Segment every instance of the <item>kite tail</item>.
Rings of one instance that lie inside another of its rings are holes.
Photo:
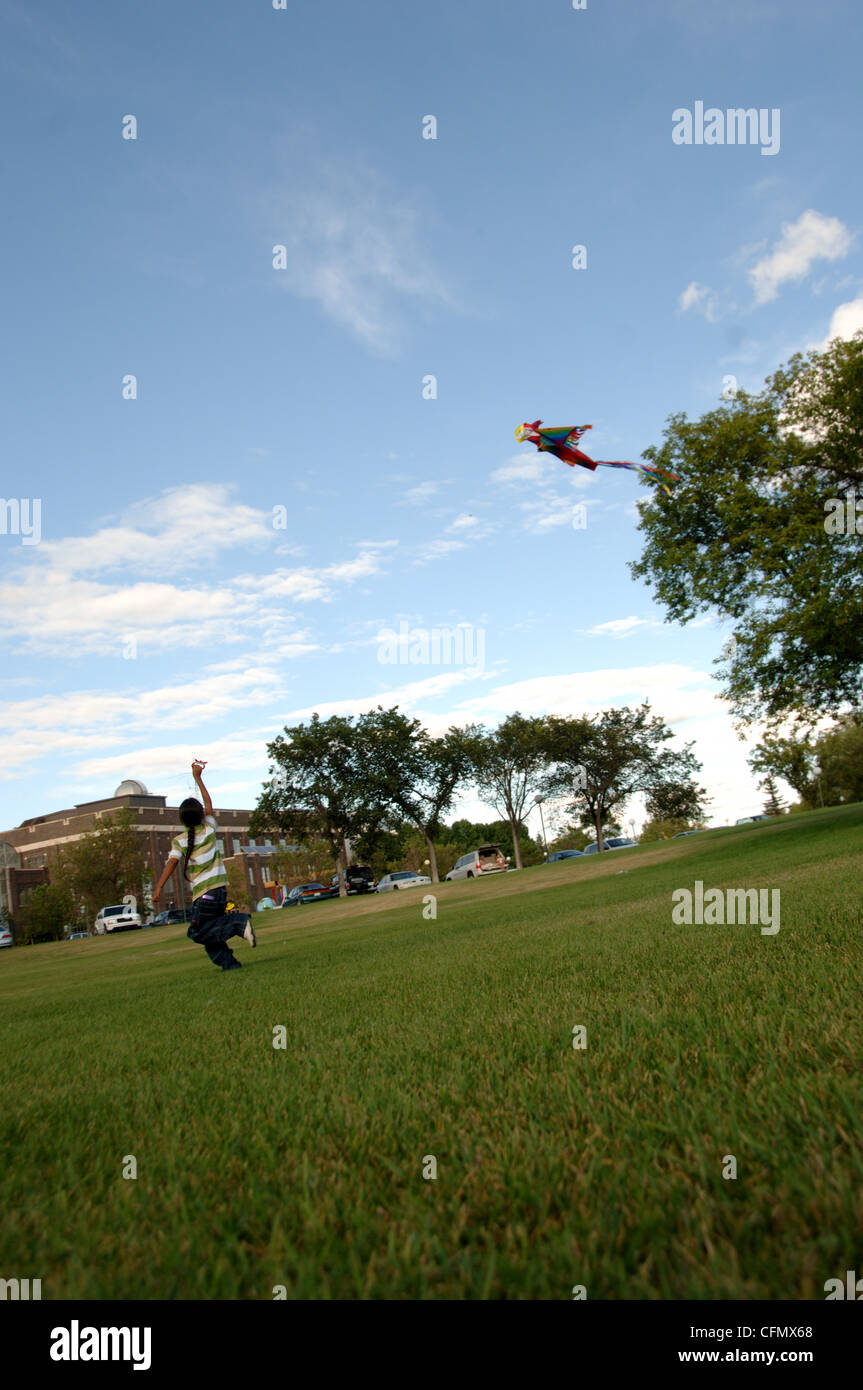
[[[664,491],[670,499],[673,495],[671,489],[664,480],[665,479],[675,482],[679,481],[679,477],[667,471],[651,465],[640,465],[640,469],[644,474],[653,478]]]
[[[679,481],[678,476],[665,471],[654,466],[631,461],[601,461],[602,465],[618,468],[624,468],[641,473],[659,484],[670,498],[672,494],[664,479],[668,479],[672,481]]]

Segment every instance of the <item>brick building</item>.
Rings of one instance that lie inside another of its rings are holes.
[[[0,833],[0,906],[13,920],[23,897],[32,886],[50,881],[51,862],[59,850],[81,838],[85,832],[98,827],[101,820],[127,808],[135,818],[152,884],[157,881],[168,855],[173,837],[182,831],[178,808],[167,806],[165,796],[151,795],[142,783],[131,779],[123,781],[111,797],[30,818],[11,830]],[[267,894],[271,876],[269,861],[285,841],[257,840],[249,835],[250,810],[213,808],[219,830],[219,848],[225,861],[240,862],[253,903]],[[176,873],[166,886],[162,907],[178,906]]]

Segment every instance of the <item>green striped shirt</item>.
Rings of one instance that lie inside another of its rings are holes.
[[[187,881],[191,884],[193,901],[211,889],[227,885],[227,874],[217,844],[217,825],[214,816],[206,816],[203,825],[195,828],[195,842],[186,873]],[[189,832],[185,829],[173,839],[169,857],[184,862]]]

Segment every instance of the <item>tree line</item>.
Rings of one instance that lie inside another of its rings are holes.
[[[600,850],[609,821],[637,791],[646,794],[649,815],[698,822],[703,816],[705,792],[694,780],[699,767],[690,744],[681,749],[668,746],[672,731],[646,702],[637,708],[610,709],[594,716],[525,716],[516,711],[493,730],[477,724],[451,728],[434,737],[419,722],[392,706],[356,716],[318,717],[287,728],[267,745],[271,774],[249,824],[253,833],[277,833],[305,846],[314,842],[327,846],[340,875],[340,892],[344,895],[348,845],[366,861],[379,852],[384,839],[408,828],[424,844],[430,879],[439,881],[438,847],[446,816],[458,794],[472,786],[508,828],[517,869],[524,866],[523,835],[525,818],[539,798],[552,800],[594,834]]]

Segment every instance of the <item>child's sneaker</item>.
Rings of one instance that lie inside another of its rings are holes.
[[[254,948],[256,945],[256,936],[252,924],[251,918],[250,916],[243,933],[244,939]]]

